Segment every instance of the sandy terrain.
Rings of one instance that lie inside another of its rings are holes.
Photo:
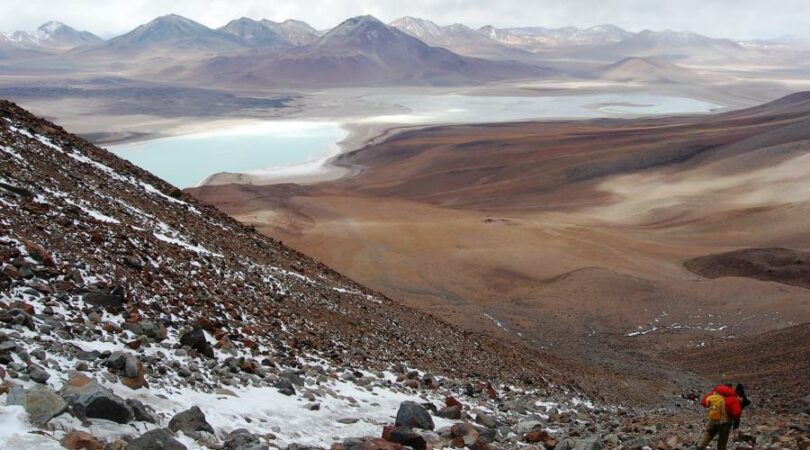
[[[683,263],[694,258],[749,247],[809,248],[807,181],[806,154],[810,147],[810,101],[805,94],[762,108],[711,116],[627,120],[451,126],[404,132],[384,142],[341,156],[338,163],[367,168],[351,178],[308,186],[206,186],[193,191],[196,196],[391,297],[473,329],[486,330],[619,370],[643,364],[648,377],[670,372],[660,360],[651,366],[647,359],[664,351],[697,347],[716,340],[759,333],[810,320],[810,291],[801,287],[750,278],[726,277],[707,280],[685,269]]]

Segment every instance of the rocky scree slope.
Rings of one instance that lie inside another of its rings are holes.
[[[662,411],[650,414],[593,406],[574,386],[577,369],[525,348],[464,331],[394,303],[204,205],[196,203],[171,186],[124,161],[5,101],[0,109],[0,406],[0,448],[227,449],[305,448],[380,449],[464,447],[479,449],[539,447],[548,448],[682,448],[696,428],[686,420],[661,420]],[[780,438],[798,446],[807,424],[792,428],[773,422],[753,437],[769,444]]]

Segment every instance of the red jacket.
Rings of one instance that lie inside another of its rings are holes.
[[[718,385],[711,391],[702,398],[701,403],[702,407],[708,407],[707,402],[707,398],[715,393],[719,394],[725,398],[726,413],[730,421],[735,421],[740,419],[742,409],[741,404],[734,389],[725,385]]]

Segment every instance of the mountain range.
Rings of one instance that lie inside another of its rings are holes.
[[[216,86],[230,86],[243,83],[247,86],[338,86],[368,84],[463,84],[505,79],[534,78],[573,70],[560,61],[578,60],[606,64],[633,57],[653,58],[659,61],[725,61],[743,59],[752,51],[730,40],[715,39],[689,32],[653,31],[631,32],[612,25],[601,25],[585,29],[570,27],[555,29],[541,27],[499,28],[488,26],[476,29],[460,24],[441,26],[426,19],[404,17],[386,25],[370,15],[352,18],[323,33],[301,21],[289,20],[282,22],[238,18],[215,30],[175,14],[159,17],[124,34],[106,41],[88,32],[78,31],[58,22],[47,23],[34,32],[17,32],[0,35],[0,59],[13,66],[52,67],[81,71],[85,68],[127,70],[132,76],[153,80],[204,82]]]
[[[462,56],[440,47],[433,47],[412,36],[385,24],[370,15],[346,20],[311,43],[281,51],[224,55],[203,62],[185,75],[212,84],[250,86],[287,85],[299,86],[407,84],[412,83],[451,84],[544,76],[551,72],[543,68],[516,62],[500,62]]]

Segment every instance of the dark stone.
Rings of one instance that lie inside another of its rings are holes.
[[[260,439],[245,429],[237,429],[230,433],[225,437],[223,450],[269,450],[269,445],[261,443]]]
[[[457,420],[461,418],[461,414],[462,408],[460,405],[454,405],[452,406],[448,406],[441,409],[437,412],[438,416],[449,419]]]
[[[37,383],[45,384],[50,377],[50,374],[41,367],[34,364],[32,364],[27,367],[27,371],[31,380]]]
[[[302,387],[306,384],[303,378],[291,369],[284,369],[279,375],[280,378],[289,380],[293,384],[297,386]]]
[[[125,304],[124,290],[120,285],[112,288],[96,288],[83,293],[83,300],[87,303],[94,306],[109,307],[121,307]]]
[[[435,426],[431,416],[428,412],[425,407],[417,403],[410,401],[406,401],[401,403],[400,407],[397,414],[395,422],[395,426],[404,426],[412,428],[419,428],[429,430],[433,430]]]
[[[426,450],[426,442],[423,436],[408,427],[402,426],[398,427],[392,432],[389,441],[413,448],[415,450]]]
[[[126,445],[125,450],[187,450],[187,447],[176,440],[170,432],[165,429],[156,429],[143,434],[143,435],[131,441]]]
[[[195,406],[187,410],[179,413],[170,420],[168,428],[175,432],[181,431],[187,435],[192,436],[197,432],[206,432],[214,434],[214,431],[212,427],[207,421],[204,414],[199,407]]]
[[[80,419],[91,418],[97,418],[109,420],[119,423],[127,423],[133,420],[134,412],[126,402],[111,391],[83,375],[79,374],[73,376],[62,390],[62,396],[70,406],[74,415]]]
[[[95,350],[91,351],[78,351],[76,354],[77,359],[81,360],[82,361],[92,361],[98,359],[100,355],[100,352],[99,352]]]
[[[126,403],[133,411],[135,420],[138,421],[153,423],[158,423],[154,415],[154,410],[150,407],[144,404],[140,401],[136,399],[127,399]]]
[[[296,391],[291,381],[285,378],[281,378],[273,385],[277,390],[284,395],[290,396],[295,395]]]
[[[214,353],[213,349],[206,339],[202,328],[197,327],[181,336],[180,341],[181,345],[187,346],[193,349],[207,357],[212,358],[214,357]]]

